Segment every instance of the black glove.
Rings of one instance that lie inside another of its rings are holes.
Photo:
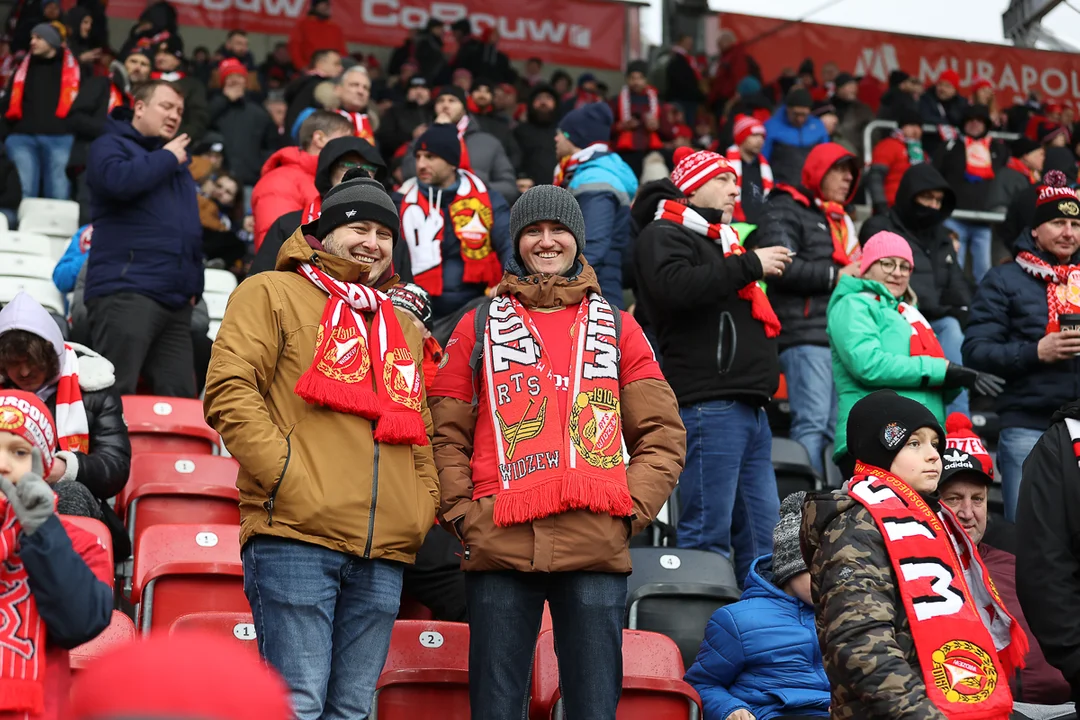
[[[955,363],[950,363],[945,374],[944,387],[950,389],[962,387],[970,389],[979,394],[989,397],[997,397],[1005,387],[1005,380],[994,375],[977,371]]]

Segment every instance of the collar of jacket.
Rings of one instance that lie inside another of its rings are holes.
[[[312,263],[332,277],[343,282],[358,283],[364,274],[366,266],[352,260],[335,256],[327,252],[313,234],[317,223],[312,223],[298,228],[282,246],[277,257],[275,271],[295,272],[300,265],[306,262]],[[400,278],[389,268],[380,280],[371,287],[384,292],[397,283]]]
[[[595,273],[583,256],[579,256],[577,261],[581,267],[580,272],[570,277],[558,275],[540,274],[520,276],[509,270],[492,294],[497,295],[514,295],[526,308],[552,308],[576,306],[591,292],[600,293],[600,286]]]

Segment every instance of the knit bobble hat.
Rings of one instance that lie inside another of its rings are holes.
[[[800,529],[802,517],[802,509],[806,493],[800,491],[788,495],[780,504],[780,519],[773,531],[773,556],[772,561],[774,585],[782,589],[784,584],[795,576],[808,570],[805,564],[800,545]]]
[[[923,404],[899,395],[894,390],[879,390],[863,397],[852,408],[847,419],[846,434],[849,453],[863,463],[888,471],[897,455],[913,433],[922,428],[929,428],[935,431],[942,442],[945,438],[945,433],[935,417]]]
[[[44,474],[47,476],[52,467],[58,441],[52,414],[44,403],[33,393],[12,389],[0,390],[0,432],[6,432],[22,437],[41,453]],[[10,478],[14,483],[20,478]]]
[[[757,135],[766,136],[766,128],[756,117],[740,114],[734,118],[733,134],[735,145],[741,145],[748,138],[753,135]]]
[[[243,63],[235,58],[224,58],[218,66],[220,81],[223,83],[227,77],[236,74],[242,75],[246,78],[248,75],[248,71],[246,67]]]
[[[398,242],[400,230],[400,217],[397,208],[381,183],[369,178],[360,178],[343,182],[329,190],[323,197],[317,229],[317,236],[321,241],[336,228],[352,222],[371,221],[381,224],[389,229],[394,243]]]
[[[570,112],[559,121],[559,130],[567,134],[569,141],[579,148],[585,148],[595,143],[608,142],[611,136],[611,130],[614,120],[610,106],[606,103],[597,102],[588,104]]]
[[[578,256],[584,252],[586,236],[583,214],[576,198],[569,191],[555,185],[537,185],[522,194],[511,208],[510,219],[510,227],[514,248],[514,257],[520,269],[527,271],[520,252],[520,236],[527,227],[538,222],[547,221],[559,223],[567,227],[576,240]]]
[[[424,288],[412,283],[403,283],[394,286],[388,291],[392,304],[397,307],[409,312],[415,316],[422,322],[429,332],[433,330],[434,325],[433,316],[433,309],[430,295]]]
[[[1036,208],[1032,225],[1035,229],[1042,224],[1059,218],[1080,219],[1080,202],[1074,189],[1068,187],[1068,180],[1063,172],[1056,170],[1051,170],[1044,176],[1036,203]]]
[[[461,163],[461,143],[455,126],[447,123],[437,123],[432,125],[417,139],[414,151],[424,151],[429,152],[441,158],[454,167],[459,167]]]
[[[901,258],[914,267],[914,259],[910,245],[904,238],[897,234],[887,231],[880,231],[869,238],[864,247],[860,261],[860,275],[864,275],[867,270],[876,262],[884,258]]]
[[[959,412],[954,412],[946,419],[946,449],[942,456],[943,467],[939,485],[939,491],[949,479],[962,474],[964,478],[982,482],[988,486],[993,484],[993,461],[981,439],[973,430],[971,419]]]
[[[671,175],[671,179],[678,188],[688,197],[710,180],[724,173],[737,174],[732,167],[724,157],[716,153],[708,151],[695,151],[691,148],[681,147],[675,150],[673,156],[675,168]]]

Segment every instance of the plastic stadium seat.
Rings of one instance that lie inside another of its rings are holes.
[[[229,298],[229,294],[209,292],[205,292],[203,298],[206,303],[209,318],[213,321],[221,321],[224,316]]]
[[[137,606],[138,627],[144,634],[156,628],[168,628],[177,617],[192,613],[206,611],[246,612],[251,609],[243,592],[243,572],[240,558],[239,527],[234,525],[204,524],[200,525],[159,525],[146,529],[134,554],[134,569],[131,601]]]
[[[995,412],[989,411],[972,411],[971,418],[973,429],[984,441],[987,445],[996,446],[999,436],[1001,428],[1001,422],[999,417]]]
[[[165,397],[142,395],[129,395],[122,398],[125,419],[127,421],[133,456],[145,452],[165,452],[198,455],[218,454],[220,447],[220,437],[204,420],[202,403],[196,399]]]
[[[85,531],[93,535],[97,538],[98,542],[105,550],[107,554],[109,567],[113,568],[115,563],[112,536],[110,531],[106,525],[102,522],[92,518],[69,515],[61,515],[60,518],[64,523],[76,526]],[[112,584],[112,577],[109,584]]]
[[[0,250],[0,275],[11,277],[31,278],[51,281],[53,271],[55,264],[50,257],[8,252]]]
[[[386,662],[377,684],[371,716],[384,720],[414,720],[418,718],[438,718],[442,720],[470,720],[468,681],[469,627],[464,623],[412,620],[397,620],[394,626]]]
[[[38,198],[26,198],[21,203],[18,209],[19,228],[24,231],[35,232],[51,236],[70,238],[79,229],[79,204],[75,201]]]
[[[219,456],[199,455],[187,456],[168,453],[141,453],[132,458],[129,480],[117,500],[117,512],[126,516],[126,524],[133,548],[137,547],[143,533],[150,527],[163,524],[208,524],[238,525],[240,521],[236,481],[239,465],[234,459]]]
[[[132,620],[126,614],[114,609],[109,626],[99,635],[91,641],[73,649],[69,653],[69,664],[72,670],[83,670],[95,659],[123,644],[133,641],[137,638],[136,628]]]
[[[774,438],[772,446],[772,462],[776,476],[778,490],[781,500],[793,492],[802,491],[810,492],[816,490],[818,483],[818,476],[811,464],[809,455],[805,448],[798,442],[787,438]]]
[[[215,320],[211,320],[209,324],[207,335],[211,341],[215,341],[222,322]]]
[[[236,276],[226,270],[212,268],[204,269],[204,293],[208,293],[223,294],[227,296],[236,288],[237,284]]]
[[[697,692],[682,679],[685,671],[679,649],[671,639],[657,633],[623,630],[623,680],[622,693],[616,712],[616,720],[697,720],[702,717],[701,702]],[[534,661],[529,716],[531,720],[560,720],[564,717],[553,632],[545,631],[539,635]]]
[[[176,634],[186,632],[199,632],[213,634],[226,639],[234,639],[237,643],[258,652],[257,638],[251,612],[232,612],[210,611],[206,612],[190,613],[176,618],[169,627],[169,634]]]
[[[671,638],[678,646],[687,665],[696,657],[708,619],[717,608],[738,600],[741,595],[733,566],[726,557],[710,551],[675,548],[631,548],[633,571],[628,579],[627,627],[661,633]]]
[[[19,292],[26,292],[47,310],[54,314],[65,315],[65,309],[64,298],[51,280],[17,277],[12,277],[0,274],[0,305],[4,305],[12,301]]]
[[[7,216],[1,213],[0,214],[0,232],[5,232],[9,230],[9,224]]]
[[[0,251],[4,252],[34,255],[50,257],[50,242],[48,236],[33,233],[9,231],[0,232]]]

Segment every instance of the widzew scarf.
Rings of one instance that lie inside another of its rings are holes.
[[[39,614],[36,601],[29,586],[27,571],[17,553],[19,535],[22,529],[13,509],[6,499],[0,498],[0,580],[4,590],[2,595],[6,622],[0,647],[0,711],[24,712],[32,716],[44,713],[44,677],[47,669],[46,638],[46,627]]]
[[[899,129],[892,131],[891,137],[903,143],[907,151],[908,159],[910,164],[914,165],[923,163],[926,159],[925,153],[922,145],[921,140],[916,140],[907,136]]]
[[[593,159],[597,159],[610,153],[609,145],[605,143],[594,143],[560,160],[555,169],[554,174],[553,185],[567,188],[579,166]]]
[[[294,391],[307,402],[322,405],[336,411],[376,420],[375,440],[397,445],[409,444],[427,445],[428,439],[421,413],[421,377],[387,295],[364,285],[336,280],[314,265],[305,263],[298,267],[298,272],[329,295],[321,318],[312,365],[297,381]],[[374,313],[370,336],[360,312]]]
[[[995,175],[992,163],[991,140],[988,136],[978,140],[964,135],[965,159],[966,164],[965,177],[969,182],[980,182],[992,180]]]
[[[353,124],[355,137],[361,138],[374,145],[375,141],[374,132],[368,114],[359,112],[351,112],[343,109],[338,109],[338,114],[346,118]]]
[[[774,185],[774,178],[769,162],[764,156],[759,154],[758,158],[762,183],[763,197],[767,197]],[[729,164],[736,171],[736,181],[744,193],[742,184],[742,155],[737,145],[732,145],[727,150],[725,156]],[[745,214],[742,207],[742,192],[735,206],[732,219],[736,222],[745,222]]]
[[[816,205],[825,214],[828,224],[833,243],[832,259],[843,267],[860,261],[862,250],[851,218],[846,212],[842,203],[827,201],[815,198]]]
[[[458,169],[458,186],[450,203],[449,212],[464,264],[463,283],[482,283],[487,287],[494,287],[502,279],[503,271],[492,242],[493,209],[488,189],[481,179],[467,170]],[[399,191],[403,197],[400,210],[403,241],[407,243],[415,282],[434,296],[443,294],[442,257],[445,219],[442,210],[443,190],[428,186],[426,194],[422,192],[416,178],[411,178],[404,183]]]
[[[506,294],[492,300],[483,340],[486,392],[499,465],[499,476],[490,487],[476,486],[474,494],[495,492],[494,523],[502,527],[530,521],[577,508],[624,518],[633,512],[622,451],[619,358],[613,312],[617,312],[599,294],[591,293],[578,307],[571,333],[574,344],[570,369],[551,368],[550,357],[527,309],[515,298]],[[566,371],[571,379],[565,417],[559,417],[555,373]],[[508,388],[508,395],[495,389]],[[539,387],[535,396],[529,389]]]
[[[1059,315],[1080,313],[1080,265],[1051,265],[1031,252],[1023,251],[1016,256],[1016,263],[1027,273],[1043,281],[1046,285],[1048,312],[1048,321],[1045,332],[1048,334],[1060,331]]]
[[[619,96],[618,113],[617,122],[624,122],[634,119],[632,111],[631,92],[629,86],[623,86]],[[648,102],[647,116],[659,122],[660,112],[658,92],[653,86],[647,86],[645,92]],[[634,150],[634,130],[624,130],[619,133],[614,148],[621,150]],[[654,131],[649,131],[648,149],[655,150],[662,148],[663,144],[658,133]],[[639,118],[642,122],[644,127],[644,118]]]
[[[745,250],[739,241],[738,235],[730,226],[719,223],[708,223],[700,213],[687,205],[670,200],[662,200],[658,205],[654,220],[665,220],[681,225],[694,232],[712,240],[721,246],[725,257],[745,254]],[[780,333],[781,325],[764,290],[758,282],[753,282],[738,290],[738,297],[751,303],[751,315],[764,325],[766,336],[775,339]]]
[[[65,48],[63,50],[60,90],[55,114],[56,118],[66,118],[78,93],[80,85],[80,68],[77,59],[69,49]],[[31,59],[29,53],[18,67],[11,85],[9,108],[5,114],[6,120],[17,121],[23,117],[23,101],[25,90],[25,84]]]
[[[1039,180],[1038,174],[1024,163],[1020,158],[1010,157],[1007,162],[1007,167],[1015,171],[1025,177],[1031,185],[1037,184]]]
[[[887,471],[859,462],[847,487],[850,496],[869,511],[884,540],[919,659],[928,698],[949,720],[1006,720],[1011,714],[1013,701],[1009,687],[1010,674],[1022,666],[1029,646],[1025,633],[1005,608],[978,553],[950,510],[944,506],[936,514],[918,493]]]
[[[90,448],[88,422],[79,383],[77,354],[71,344],[65,344],[63,357],[61,363],[61,370],[56,392],[55,412],[56,428],[59,448],[66,451],[88,453]]]

